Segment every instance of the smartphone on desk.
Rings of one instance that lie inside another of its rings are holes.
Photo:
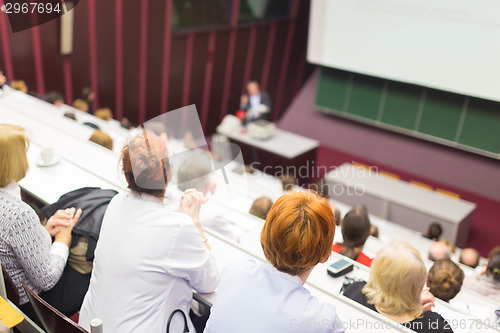
[[[352,263],[344,259],[339,259],[341,260],[336,261],[327,267],[327,271],[330,276],[334,277],[338,277],[348,273],[352,271],[354,267]]]

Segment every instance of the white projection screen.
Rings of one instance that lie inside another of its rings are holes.
[[[309,62],[320,65],[413,84],[491,100],[500,101],[500,0],[312,0],[311,4],[307,58]]]

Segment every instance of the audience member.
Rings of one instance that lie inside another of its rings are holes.
[[[296,184],[297,186],[297,181],[295,177],[289,175],[285,175],[280,178],[281,179],[282,187],[283,191],[286,192],[294,191]]]
[[[6,84],[7,80],[6,75],[5,77],[4,73],[2,69],[0,69],[0,89],[3,89],[3,86]]]
[[[370,221],[368,216],[364,210],[358,207],[351,210],[345,215],[342,221],[341,227],[343,239],[343,243],[333,245],[333,251],[339,253],[356,261],[366,266],[371,267],[372,259],[365,255],[362,251],[365,243],[370,233]]]
[[[345,288],[344,295],[390,319],[395,321],[416,332],[453,332],[446,321],[438,314],[429,310],[433,303],[432,297],[424,288],[427,276],[426,268],[418,251],[405,242],[394,242],[380,250],[374,258],[368,283],[362,282],[353,283]]]
[[[184,160],[179,167],[177,175],[178,188],[183,191],[193,188],[205,194],[214,193],[216,188],[216,183],[213,178],[213,168],[208,154],[202,153],[196,153]]]
[[[376,238],[379,238],[379,229],[376,225],[372,224],[371,223],[370,230],[370,236],[372,236]]]
[[[172,177],[172,172],[167,155],[166,142],[152,132],[146,131],[131,139],[122,151],[122,168],[131,193],[118,193],[109,204],[104,217],[95,254],[94,265],[89,289],[85,297],[80,314],[79,323],[89,331],[91,319],[100,318],[106,325],[106,330],[112,332],[165,332],[168,317],[176,309],[180,309],[188,316],[192,300],[193,289],[200,292],[213,292],[218,283],[219,277],[217,265],[199,221],[200,206],[206,201],[203,194],[193,189],[186,191],[175,211],[164,205],[164,197],[166,189]],[[179,322],[174,321],[171,328],[172,332],[180,332]],[[194,330],[192,323],[188,318],[189,331]]]
[[[207,153],[197,151],[180,163],[177,174],[177,186],[180,191],[185,191],[189,189],[195,189],[201,192],[206,196],[215,195],[216,183],[213,177],[212,161]],[[203,226],[208,228],[234,241],[238,241],[237,230],[224,216],[220,215],[219,209],[216,209],[208,203],[201,212],[199,219]],[[179,200],[176,197],[174,204]]]
[[[490,255],[487,263],[477,277],[466,277],[464,281],[464,286],[467,288],[477,292],[494,300],[497,302],[500,302],[500,252],[495,247],[494,251],[490,251]]]
[[[84,86],[81,91],[81,99],[85,101],[87,103],[88,109],[86,112],[93,114],[93,110],[92,103],[95,97],[95,94],[91,87],[85,86]]]
[[[314,332],[344,332],[342,323],[336,314],[335,307],[329,304],[322,303],[308,292],[303,286],[315,266],[319,263],[324,263],[329,258],[335,230],[333,213],[327,201],[319,196],[309,192],[291,192],[280,197],[273,205],[264,224],[261,234],[261,244],[268,263],[255,261],[251,259],[226,265],[217,292],[217,298],[211,310],[205,333],[236,332],[292,332],[294,323],[329,323],[320,328],[315,326]]]
[[[493,254],[498,253],[500,252],[500,246],[495,246],[495,247],[491,249],[488,255],[488,258],[492,256]]]
[[[131,129],[133,128],[133,124],[126,118],[124,116],[121,120],[120,118],[120,123],[121,127],[122,127],[126,129]]]
[[[258,82],[254,81],[250,81],[247,83],[246,90],[247,90],[246,94],[242,95],[240,99],[240,109],[246,111],[246,122],[254,121],[260,119],[269,120],[270,113],[271,107],[271,100],[268,93],[260,90],[260,86]]]
[[[84,112],[88,112],[89,110],[89,105],[87,101],[81,98],[77,98],[79,99],[75,99],[72,105],[75,108],[79,110]]]
[[[480,255],[478,251],[472,248],[466,248],[461,251],[459,258],[459,263],[463,264],[472,268],[476,268],[479,264],[480,260]]]
[[[341,225],[342,219],[342,215],[340,211],[335,205],[331,204],[330,205],[333,211],[335,220],[335,226],[336,224],[335,230],[334,243],[342,243],[343,241],[342,230]]]
[[[24,80],[14,80],[10,83],[10,87],[21,92],[26,93],[28,92],[28,87],[25,82]]]
[[[442,260],[437,260],[428,272],[427,284],[430,289],[430,292],[436,297],[446,302],[448,302],[456,296],[461,289],[464,278],[464,271],[450,259],[444,259]]]
[[[425,237],[432,240],[437,241],[439,241],[439,239],[442,233],[442,228],[441,224],[437,222],[432,222],[428,227],[424,236]]]
[[[76,115],[72,112],[65,112],[64,114],[64,118],[65,117],[69,118],[75,121],[77,120]]]
[[[330,198],[330,185],[323,179],[322,179],[313,184],[311,189],[315,190],[321,197],[328,199]]]
[[[452,254],[454,254],[456,252],[456,248],[454,244],[450,241],[446,239],[443,239],[439,240],[439,242],[444,244],[448,247]]]
[[[258,198],[253,202],[253,203],[250,209],[249,213],[255,216],[265,220],[273,204],[273,202],[269,197],[263,196]]]
[[[112,119],[113,117],[113,113],[112,115],[111,109],[106,107],[107,108],[99,108],[95,111],[94,115],[98,118],[108,121]]]
[[[29,143],[24,129],[18,126],[1,124],[0,129],[0,196],[0,261],[14,283],[20,296],[21,310],[29,315],[34,313],[22,286],[22,282],[26,283],[29,287],[56,308],[67,315],[72,315],[80,308],[83,297],[88,285],[78,285],[71,282],[71,268],[66,266],[71,238],[71,231],[81,214],[81,210],[70,209],[58,211],[42,226],[36,212],[27,204],[22,201],[20,188],[18,182],[24,178],[28,169],[28,163],[26,154]],[[53,243],[51,237],[56,238]],[[80,293],[82,298],[77,298]]]
[[[93,133],[89,139],[89,140],[102,146],[110,150],[113,150],[113,141],[109,135],[105,133],[98,129],[96,129]]]
[[[62,94],[61,94],[58,92],[52,91],[47,94],[47,99],[46,97],[47,102],[48,102],[56,106],[56,107],[60,107],[63,105],[64,101]]]
[[[428,258],[429,260],[433,261],[445,259],[450,259],[451,257],[451,250],[444,243],[438,242],[434,242],[429,249]]]

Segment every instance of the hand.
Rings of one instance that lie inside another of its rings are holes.
[[[59,227],[65,227],[69,226],[69,223],[74,214],[75,214],[74,209],[68,208],[64,210],[59,210],[52,216],[49,219],[44,226],[51,236],[54,237],[59,231]]]
[[[240,99],[240,105],[244,105],[248,104],[248,96],[245,94],[241,96]]]
[[[435,298],[433,294],[431,293],[429,288],[427,287],[425,287],[422,291],[421,296],[422,308],[424,312],[426,311],[430,311],[434,306]]]
[[[207,200],[202,193],[194,189],[189,189],[184,192],[184,194],[181,199],[179,206],[176,210],[178,212],[184,213],[191,217],[196,224],[199,219],[199,214],[202,203],[203,205]]]
[[[75,208],[70,208],[69,210],[71,217],[68,222],[68,226],[64,227],[59,227],[59,231],[55,237],[55,241],[65,243],[68,247],[70,246],[71,238],[72,238],[71,233],[74,226],[75,226],[79,219],[82,213],[82,209],[78,209],[75,214]]]

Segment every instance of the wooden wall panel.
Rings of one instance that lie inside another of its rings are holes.
[[[148,120],[160,114],[162,110],[162,100],[166,99],[167,110],[172,110],[188,104],[195,104],[208,134],[213,133],[224,111],[234,113],[239,105],[239,98],[248,79],[263,81],[274,103],[281,81],[282,91],[281,106],[276,115],[281,115],[311,71],[311,65],[306,65],[305,56],[309,0],[298,0],[298,17],[248,23],[237,25],[237,17],[231,17],[233,28],[226,26],[185,31],[171,31],[166,35],[165,25],[170,18],[171,1],[139,0],[135,1],[115,0],[81,0],[75,8],[73,53],[67,57],[59,55],[60,20],[55,20],[38,27],[38,31],[29,30],[12,34],[5,13],[0,13],[0,23],[8,24],[8,34],[0,30],[1,45],[6,45],[4,39],[8,40],[10,51],[2,47],[0,54],[0,68],[7,66],[10,57],[15,78],[24,79],[33,91],[39,92],[56,90],[70,95],[67,101],[79,97],[83,86],[95,86],[98,97],[96,104],[110,107],[117,117],[124,116],[136,124],[141,118]],[[285,49],[288,29],[292,22],[296,22],[290,49]],[[231,30],[234,36],[234,54],[232,66],[228,67]],[[289,54],[289,69],[285,76],[281,75],[282,59]],[[40,53],[36,53],[37,45],[33,38],[40,40]],[[167,49],[170,35],[170,52],[164,53]],[[168,68],[164,66],[164,59],[168,59]],[[167,72],[166,80],[161,76]],[[168,84],[168,90],[162,90]]]

